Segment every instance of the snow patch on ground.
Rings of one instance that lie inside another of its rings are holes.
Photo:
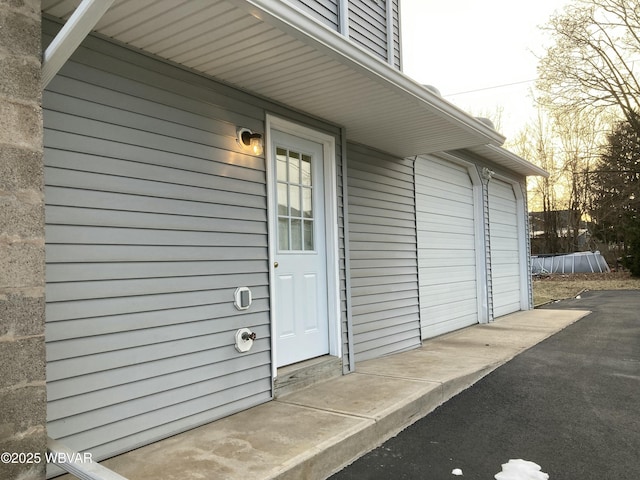
[[[493,477],[497,480],[549,480],[549,475],[541,471],[541,467],[533,462],[520,459],[510,459],[506,464],[502,464],[502,471],[498,473]]]

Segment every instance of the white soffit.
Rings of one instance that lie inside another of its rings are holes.
[[[348,140],[372,146],[401,157],[488,144],[501,145],[505,139],[499,133],[441,98],[335,32],[317,22],[284,1],[264,0],[116,0],[94,29],[101,34],[264,97],[346,128]],[[45,14],[67,20],[80,0],[42,0],[42,9]]]

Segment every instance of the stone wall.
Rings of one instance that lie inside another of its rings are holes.
[[[43,458],[46,445],[46,401],[45,378],[44,313],[45,272],[43,166],[41,92],[41,25],[39,0],[0,0],[0,452],[39,453]],[[25,480],[45,478],[45,465],[43,461],[37,463],[0,463],[0,478]]]

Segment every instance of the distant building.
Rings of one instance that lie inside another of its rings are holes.
[[[579,228],[575,229],[572,225],[576,223],[575,219],[581,216],[580,212],[569,210],[560,210],[548,212],[529,212],[531,250],[533,254],[543,254],[570,253],[590,249],[591,237],[591,231],[588,223],[582,220],[578,220]],[[550,225],[546,226],[547,220],[545,219],[549,219]],[[552,234],[550,239],[548,233]]]

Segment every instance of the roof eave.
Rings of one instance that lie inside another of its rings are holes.
[[[486,124],[445,100],[401,72],[376,58],[344,37],[304,14],[285,2],[274,2],[270,0],[229,0],[235,5],[261,20],[308,44],[312,45],[325,54],[347,65],[374,80],[414,98],[448,121],[477,136],[477,142],[472,145],[502,145],[505,140],[504,136]],[[424,154],[434,152],[413,151],[412,155]],[[472,144],[459,146],[464,149]]]
[[[512,171],[525,176],[540,176],[545,178],[549,178],[549,172],[537,166],[508,150],[499,146],[491,145],[483,145],[465,149],[481,157],[492,161]]]

